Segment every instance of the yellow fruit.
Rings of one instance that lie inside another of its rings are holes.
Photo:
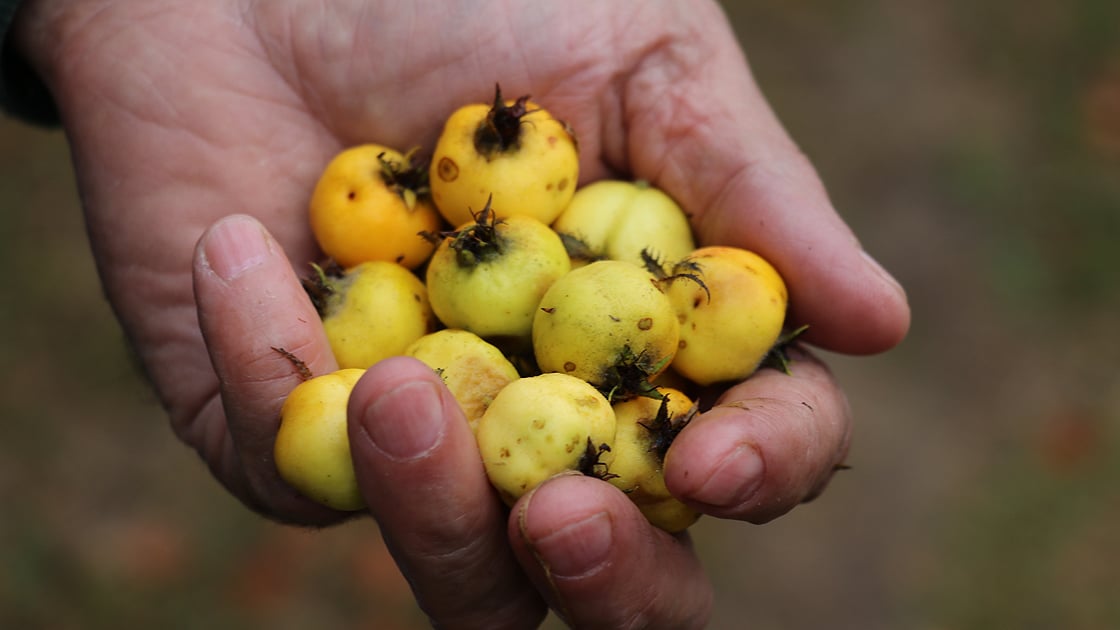
[[[562,374],[543,374],[514,381],[499,392],[478,423],[476,437],[487,475],[505,502],[510,504],[545,480],[563,471],[578,470],[591,474],[608,464],[601,457],[607,454],[615,432],[615,415],[605,397],[585,381]]]
[[[693,402],[682,391],[661,387],[662,400],[645,397],[638,397],[613,405],[617,424],[615,440],[613,444],[607,480],[624,492],[639,508],[655,526],[673,533],[683,531],[699,518],[699,514],[671,495],[665,484],[663,470],[664,456],[675,437],[691,419],[694,413]]]
[[[669,533],[678,533],[684,531],[700,519],[701,514],[675,498],[670,498],[658,501],[635,503],[640,511],[652,525]]]
[[[695,248],[688,217],[677,203],[663,191],[643,181],[602,180],[579,188],[567,207],[551,225],[561,236],[575,258],[623,260],[643,265],[643,250],[659,260],[681,260]]]
[[[480,418],[500,390],[520,376],[515,368],[499,349],[471,332],[454,329],[445,329],[424,336],[413,343],[405,350],[405,354],[416,358],[437,371],[459,404],[472,429],[476,428]]]
[[[612,405],[616,415],[617,428],[615,441],[612,445],[612,460],[609,471],[612,476],[609,481],[636,502],[665,499],[672,496],[666,488],[663,476],[662,460],[675,435],[691,417],[693,402],[682,391],[671,389],[661,389],[657,391],[665,397],[660,400],[646,396],[640,396]]]
[[[598,261],[572,271],[555,282],[542,299],[533,321],[532,338],[535,357],[541,371],[564,373],[585,380],[612,396],[635,393],[666,368],[677,348],[679,340],[679,324],[671,304],[651,275],[639,266],[624,261]]]
[[[311,197],[309,212],[311,228],[323,252],[344,267],[351,267],[366,261],[396,262],[410,269],[415,268],[425,261],[434,249],[434,244],[420,236],[421,232],[439,231],[440,217],[427,192],[427,172],[411,163],[411,158],[389,148],[374,144],[366,144],[344,150],[331,160],[320,177]]]
[[[347,431],[347,404],[352,388],[365,371],[358,369],[346,369],[315,377],[301,383],[287,397],[281,409],[281,422],[274,446],[274,460],[281,477],[291,486],[310,499],[337,510],[352,511],[363,509],[366,505],[359,491],[353,467]]]
[[[744,379],[754,372],[781,335],[788,302],[786,287],[778,272],[765,260],[753,252],[733,247],[712,246],[699,249],[685,259],[682,264],[695,272],[702,284],[687,278],[679,278],[670,283],[666,291],[680,321],[680,347],[672,363],[673,368],[687,378],[701,385]]]
[[[430,180],[432,196],[441,214],[453,225],[464,225],[492,199],[490,205],[499,216],[529,215],[549,225],[570,201],[577,185],[579,173],[578,151],[575,139],[566,124],[526,97],[513,101],[504,101],[498,89],[493,104],[469,104],[453,112],[446,122],[433,153]]]
[[[411,271],[396,263],[375,261],[360,264],[337,275],[322,274],[313,282],[307,284],[322,318],[325,331],[338,364],[343,368],[366,368],[385,358],[402,354],[409,344],[429,332],[434,323],[425,285]]]
[[[426,282],[434,314],[448,327],[465,329],[487,339],[501,337],[529,339],[534,313],[541,298],[553,282],[569,271],[570,261],[558,236],[545,224],[529,216],[513,216],[497,221],[485,206],[477,221],[464,225],[455,235],[446,237],[440,244],[427,269]]]

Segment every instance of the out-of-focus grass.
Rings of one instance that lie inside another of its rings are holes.
[[[1033,3],[856,0],[840,3],[725,2],[764,90],[797,141],[817,166],[837,207],[872,253],[905,283],[914,309],[913,333],[896,351],[874,358],[828,357],[849,395],[857,422],[849,470],[839,474],[823,497],[764,527],[702,519],[695,529],[696,545],[712,575],[718,597],[714,628],[874,628],[1120,627],[1118,548],[1120,465],[1120,267],[1114,243],[1120,234],[1120,5],[1102,0]],[[0,627],[212,626],[219,627],[423,627],[424,623],[371,524],[360,521],[316,533],[269,524],[230,499],[191,452],[177,442],[138,372],[96,283],[62,135],[0,121],[0,323],[4,329],[0,391]]]
[[[764,627],[959,628],[1022,627],[1110,628],[1120,626],[1118,548],[1120,465],[1120,263],[1115,244],[1120,232],[1120,4],[1096,0],[1031,4],[1004,1],[789,3],[727,2],[758,78],[783,120],[822,174],[839,211],[850,221],[865,244],[907,286],[915,315],[911,336],[895,352],[871,360],[834,358],[840,380],[848,386],[858,421],[850,474],[839,476],[824,498],[759,531],[796,530],[813,518],[799,540],[825,538],[825,545],[855,545],[854,550],[814,550],[813,560],[798,561],[793,541],[774,533],[787,558],[766,554],[757,571],[776,578],[767,586],[741,574],[732,579],[773,596],[775,591],[797,597],[797,588],[773,588],[774,581],[804,585],[800,607],[781,599],[739,597],[745,619],[755,613]]]
[[[1120,447],[1114,434],[1102,436],[1099,426],[1101,419],[1084,417],[1071,409],[1064,417],[1051,419],[1049,427],[1027,444],[1009,440],[1009,453],[988,469],[985,482],[962,490],[960,500],[953,504],[957,511],[939,541],[946,557],[922,602],[933,620],[948,628],[1108,628],[1120,621],[1120,568],[1114,560],[1120,556],[1120,541],[1115,534],[1120,518],[1120,502],[1116,498],[1117,482],[1120,478]]]

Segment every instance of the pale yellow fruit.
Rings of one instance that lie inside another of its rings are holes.
[[[666,499],[672,496],[666,488],[663,475],[662,458],[673,436],[669,426],[663,426],[656,421],[663,401],[644,396],[640,396],[613,405],[617,424],[615,441],[612,445],[611,483],[628,494],[633,501],[642,501]],[[678,390],[664,388],[658,390],[665,398],[667,417],[663,420],[670,423],[687,419],[694,402]]]
[[[579,256],[601,259],[623,260],[643,265],[643,250],[657,259],[674,261],[682,259],[694,249],[695,245],[687,215],[677,203],[663,191],[643,181],[602,180],[580,187],[566,208],[552,224],[553,229],[569,242],[573,240],[584,248]]]
[[[666,291],[680,321],[680,345],[672,364],[673,368],[687,378],[701,385],[744,379],[753,373],[781,335],[788,303],[787,289],[776,269],[760,256],[747,250],[731,247],[713,246],[698,249],[685,260],[697,270],[704,286],[688,278],[679,278],[671,282]]]
[[[303,382],[291,391],[282,406],[281,421],[274,447],[274,459],[279,474],[286,482],[306,497],[336,510],[351,511],[363,509],[365,504],[358,487],[349,446],[347,430],[347,403],[354,385],[365,371],[360,369],[345,369],[315,377]]]
[[[478,423],[476,434],[479,450],[489,479],[506,503],[510,504],[548,478],[565,471],[586,469],[590,473],[598,464],[609,465],[599,457],[609,453],[602,447],[613,442],[615,430],[615,415],[605,397],[587,383],[577,378],[561,374],[549,373],[514,381],[499,392]]]
[[[405,267],[394,263],[376,261],[361,264],[347,270],[341,278],[327,279],[328,293],[322,312],[323,325],[333,353],[341,368],[366,368],[385,358],[402,354],[409,344],[430,331],[434,324],[425,284]]]
[[[674,497],[664,483],[663,458],[677,432],[691,419],[693,403],[682,391],[661,387],[659,391],[665,398],[662,412],[662,401],[647,397],[638,397],[613,405],[617,423],[615,440],[613,444],[607,480],[624,492],[639,508],[655,526],[673,533],[684,530],[699,518],[699,514]]]
[[[555,282],[542,299],[534,319],[532,335],[534,353],[541,371],[562,373],[578,377],[605,391],[628,388],[635,378],[646,380],[656,377],[668,364],[677,348],[679,340],[679,324],[671,304],[650,273],[635,264],[621,261],[598,261],[572,271]]]
[[[549,225],[571,200],[579,178],[578,150],[574,136],[566,124],[530,100],[503,101],[499,92],[493,104],[472,104],[459,108],[447,120],[434,150],[431,163],[430,184],[432,196],[441,214],[454,226],[466,223],[489,202],[500,217],[525,214]]]
[[[435,314],[447,327],[467,330],[485,338],[507,337],[529,339],[535,312],[541,298],[553,282],[569,271],[570,261],[558,236],[545,224],[529,216],[513,216],[494,222],[488,214],[460,228],[458,236],[445,238],[438,247],[427,269],[426,280],[428,294]]]
[[[676,533],[683,532],[694,524],[703,515],[675,498],[670,498],[657,501],[635,503],[640,511],[652,525],[669,533]]]
[[[499,349],[471,332],[457,329],[444,329],[421,337],[406,349],[405,354],[417,358],[438,372],[446,385],[459,404],[472,429],[476,428],[479,420],[499,391],[519,377],[517,370]]]

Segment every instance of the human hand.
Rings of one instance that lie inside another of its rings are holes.
[[[764,103],[719,9],[710,2],[571,5],[533,3],[514,13],[500,3],[306,3],[31,0],[16,23],[17,44],[51,87],[68,133],[93,247],[106,292],[182,439],[198,450],[220,480],[248,505],[281,520],[325,524],[345,517],[302,498],[280,481],[270,456],[280,403],[300,377],[273,346],[293,352],[316,374],[336,367],[320,327],[293,271],[319,256],[306,226],[306,201],[322,166],[339,148],[370,140],[397,147],[432,146],[440,121],[458,104],[487,99],[496,80],[507,94],[529,94],[572,125],[580,137],[583,182],[615,175],[641,177],[669,192],[690,212],[701,243],[739,245],[757,251],[778,267],[791,288],[791,321],[811,324],[805,340],[829,350],[858,354],[885,351],[904,336],[910,318],[902,291],[862,250],[832,208],[815,173]],[[622,496],[594,480],[561,477],[516,504],[509,518],[490,492],[468,435],[444,388],[415,362],[396,358],[369,371],[352,396],[351,438],[355,462],[370,509],[424,609],[440,624],[526,625],[543,613],[542,597],[577,625],[622,626],[640,619],[669,627],[702,622],[711,595],[685,536],[672,537],[647,527]],[[666,459],[667,483],[682,498],[714,516],[762,522],[819,493],[846,451],[851,419],[842,393],[822,364],[803,354],[790,378],[767,370],[730,389],[679,438]],[[567,526],[582,519],[611,524],[606,558],[573,567],[596,538]],[[418,448],[413,429],[425,417],[435,428],[429,448]],[[403,440],[413,451],[393,450]]]

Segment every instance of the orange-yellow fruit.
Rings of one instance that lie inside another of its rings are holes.
[[[676,311],[680,322],[680,345],[671,366],[683,376],[701,385],[744,379],[754,372],[781,335],[789,298],[784,282],[774,267],[756,253],[735,247],[713,246],[698,249],[685,259],[702,281],[703,285],[688,278],[678,278],[665,290]]]
[[[329,162],[317,183],[310,202],[309,215],[312,230],[323,252],[345,268],[369,261],[396,262],[412,270],[429,258],[436,245],[420,236],[421,232],[437,233],[441,225],[440,217],[426,191],[426,174],[411,164],[410,158],[392,149],[376,144],[366,144],[344,150]]]

